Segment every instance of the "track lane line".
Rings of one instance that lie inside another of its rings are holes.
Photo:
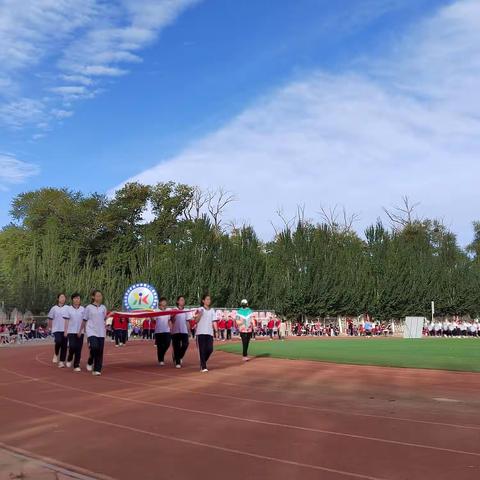
[[[345,471],[330,468],[317,465],[298,462],[257,454],[251,452],[223,447],[203,442],[196,441],[174,436],[164,435],[154,432],[133,427],[126,425],[96,419],[82,415],[66,412],[32,403],[19,400],[4,396],[0,396],[0,399],[11,402],[30,407],[34,407],[51,413],[58,414],[103,425],[154,437],[169,441],[175,441],[190,445],[207,448],[236,455],[244,456],[277,463],[327,472],[365,480],[387,480],[387,479]]]
[[[216,418],[220,418],[248,423],[273,427],[303,431],[346,438],[383,443],[397,446],[419,448],[435,451],[478,457],[480,457],[480,453],[434,446],[426,444],[411,442],[404,442],[363,435],[353,434],[322,429],[318,429],[276,422],[271,422],[217,413],[194,409],[185,408],[161,403],[129,398],[118,395],[108,394],[66,385],[62,385],[52,382],[39,380],[39,382],[53,385],[68,390],[76,391],[87,394],[99,396],[116,400],[125,401],[183,412],[210,416]],[[29,376],[10,371],[10,372],[29,379]]]

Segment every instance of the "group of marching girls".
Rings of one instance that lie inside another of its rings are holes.
[[[98,290],[94,290],[91,295],[91,303],[84,308],[81,304],[81,296],[77,293],[71,294],[71,305],[66,304],[67,299],[65,293],[60,293],[57,297],[57,303],[50,310],[48,316],[50,329],[54,337],[54,350],[53,363],[58,364],[59,368],[72,367],[76,373],[81,371],[80,362],[85,334],[89,348],[89,356],[86,369],[96,376],[101,375],[106,330],[105,323],[107,315],[107,310],[103,303],[103,294]]]
[[[181,368],[183,358],[189,346],[189,330],[196,339],[199,354],[200,368],[201,372],[208,372],[207,363],[213,351],[214,337],[218,329],[216,312],[211,306],[212,300],[209,294],[202,296],[200,308],[194,311],[185,311],[185,300],[184,296],[179,296],[176,303],[177,309],[175,314],[156,317],[155,330],[155,342],[157,349],[157,358],[160,366],[165,365],[165,356],[171,344],[173,352],[172,357],[176,368]],[[248,301],[244,299],[241,307],[237,312],[237,326],[240,332],[243,348],[243,360],[248,362],[248,348],[254,327],[253,311],[248,306]],[[167,298],[161,297],[159,304],[159,310],[163,311],[167,309]]]
[[[54,352],[53,361],[59,368],[72,367],[75,372],[81,372],[80,361],[85,335],[89,349],[89,356],[86,369],[96,376],[101,375],[106,331],[107,310],[103,303],[103,294],[98,290],[94,290],[91,295],[91,302],[85,307],[81,306],[82,300],[80,294],[74,293],[71,297],[71,305],[67,305],[67,296],[61,292],[57,297],[57,303],[50,310],[48,316],[50,329],[54,337]],[[217,331],[217,320],[210,294],[202,296],[200,309],[192,310],[185,310],[185,299],[182,295],[177,298],[176,309],[171,314],[167,313],[167,299],[162,297],[159,302],[159,309],[167,314],[155,316],[155,328],[154,335],[158,362],[162,367],[165,363],[165,356],[171,344],[173,361],[176,368],[182,368],[182,362],[189,345],[189,334],[194,332],[198,348],[201,372],[208,372],[207,363],[213,351],[214,335]],[[248,301],[244,299],[241,303],[241,308],[237,310],[236,322],[240,333],[243,349],[243,360],[248,361],[248,348],[255,326],[253,312],[248,305]],[[126,343],[127,328],[115,328],[123,334],[116,336],[116,345],[119,346]],[[129,320],[124,319],[126,326]]]

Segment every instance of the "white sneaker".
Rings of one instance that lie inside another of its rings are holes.
[[[87,363],[86,369],[88,370],[86,371],[92,372],[93,368],[93,365],[91,365]]]
[[[159,363],[160,366],[164,366],[166,364],[163,362],[164,361],[160,362]]]
[[[201,372],[203,373],[207,373],[208,371],[208,369],[204,368],[206,369],[202,369]]]
[[[117,348],[121,345],[117,344],[116,343],[115,348]]]
[[[52,361],[54,363],[58,363],[58,355],[55,355],[54,353]]]
[[[71,368],[72,366],[72,362],[68,362],[67,360],[66,366],[67,368]]]
[[[124,345],[123,343],[119,343],[119,345],[120,347]]]
[[[179,369],[183,367],[179,364],[178,364],[174,367],[178,369]]]
[[[65,368],[65,363],[63,362],[59,362],[58,364],[58,368]]]
[[[250,359],[248,356],[244,356],[243,359],[244,362],[248,362]]]
[[[100,376],[101,374],[101,372],[95,371],[93,371],[92,374],[94,376]]]
[[[81,368],[79,367],[77,367],[73,369],[75,370],[73,371],[77,372],[81,372]]]

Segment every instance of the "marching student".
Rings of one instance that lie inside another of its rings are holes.
[[[72,367],[72,360],[73,362],[73,367],[75,372],[81,372],[80,364],[81,354],[84,338],[83,331],[84,333],[85,326],[83,321],[85,308],[81,304],[81,297],[79,293],[74,293],[71,297],[72,304],[69,306],[67,311],[66,330],[68,334],[68,354],[66,366],[69,368]]]
[[[202,298],[200,307],[195,314],[194,318],[196,325],[196,335],[199,354],[201,372],[205,373],[208,372],[207,363],[213,351],[213,343],[214,335],[217,331],[217,323],[215,311],[211,306],[211,295],[205,294]]]
[[[150,339],[150,331],[151,319],[149,318],[145,318],[142,323],[142,339]]]
[[[253,312],[249,307],[246,299],[241,300],[241,308],[237,310],[237,314],[236,321],[238,330],[239,330],[242,342],[243,358],[244,362],[249,360],[248,353],[248,349],[251,337],[255,327],[255,322]]]
[[[103,303],[103,294],[98,290],[93,290],[91,297],[91,303],[85,308],[84,313],[85,330],[90,351],[90,355],[87,364],[87,370],[92,372],[93,376],[100,376],[103,365],[103,357],[106,329],[106,322],[107,310]]]
[[[65,367],[65,362],[67,354],[67,341],[66,320],[68,313],[68,307],[66,304],[66,295],[60,292],[57,296],[57,303],[50,310],[48,314],[48,323],[49,329],[54,336],[54,353],[52,362],[58,364],[59,369]]]
[[[160,365],[163,366],[164,364],[165,355],[171,343],[171,315],[164,315],[162,316],[156,317],[155,332],[155,344],[157,348],[157,358]],[[159,303],[159,310],[166,310],[167,306],[167,300],[165,297],[161,297]]]
[[[120,347],[125,345],[127,341],[128,335],[128,319],[123,317],[114,318],[112,325],[114,334],[115,343],[115,347]]]
[[[172,337],[173,357],[176,368],[182,368],[182,361],[189,345],[189,340],[188,327],[191,316],[190,312],[176,313],[172,318],[172,326],[171,331]],[[185,298],[180,295],[177,299],[176,305],[178,310],[184,310],[185,306]]]

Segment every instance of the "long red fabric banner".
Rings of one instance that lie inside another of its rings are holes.
[[[193,312],[196,310],[186,310],[173,309],[169,310],[138,310],[127,312],[121,312],[117,311],[109,312],[107,316],[114,319],[125,318],[153,318],[161,316],[170,315],[172,316],[177,314],[184,313]]]

